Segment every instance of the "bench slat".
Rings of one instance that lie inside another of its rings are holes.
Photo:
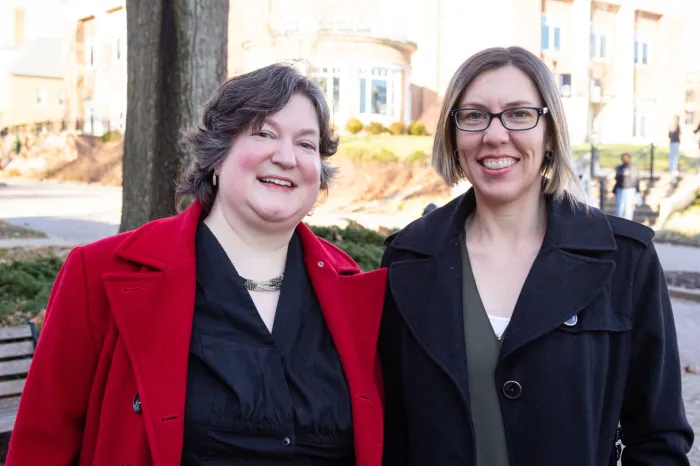
[[[31,363],[31,359],[21,359],[12,361],[0,362],[0,377],[12,375],[25,374],[28,372]]]
[[[25,384],[26,379],[19,379],[15,380],[0,382],[0,396],[4,396],[17,395],[21,394]]]
[[[22,342],[18,342],[12,343],[0,344],[0,359],[12,357],[32,355],[34,352],[34,345],[32,341],[26,341]]]
[[[28,338],[32,337],[31,329],[29,325],[25,325],[21,326],[5,327],[0,327],[0,340],[8,340],[13,339]]]
[[[15,421],[20,398],[18,397],[1,400],[3,405],[0,409],[0,433],[11,432],[14,426]]]

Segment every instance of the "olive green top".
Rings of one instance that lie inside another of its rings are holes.
[[[496,385],[495,374],[500,348],[500,342],[493,329],[480,297],[471,266],[465,238],[465,233],[463,230],[460,236],[462,263],[462,283],[464,327],[470,396],[471,414],[475,437],[477,466],[509,466],[507,446],[499,399],[501,392]]]

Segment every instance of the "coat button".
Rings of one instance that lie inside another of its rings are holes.
[[[565,325],[569,327],[572,327],[576,325],[578,321],[578,319],[577,315],[574,315],[564,322],[564,326]]]
[[[506,398],[513,400],[519,398],[522,392],[522,386],[516,381],[507,381],[503,387],[503,393]]]
[[[317,264],[317,266],[322,268],[325,265],[324,262],[320,261]]]
[[[132,407],[135,413],[141,413],[142,411],[142,406],[139,395],[137,394],[134,398],[132,403]]]
[[[282,440],[282,444],[285,446],[289,446],[291,443],[291,439],[288,437],[284,437]]]

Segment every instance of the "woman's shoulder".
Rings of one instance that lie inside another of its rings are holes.
[[[655,235],[654,230],[647,226],[633,221],[611,215],[606,215],[606,219],[610,225],[613,234],[618,244],[631,242],[642,247],[647,247],[652,241]]]

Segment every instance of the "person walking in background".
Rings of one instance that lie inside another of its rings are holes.
[[[204,108],[202,122],[186,136],[194,157],[177,192],[184,209],[179,215],[151,222],[135,230],[73,249],[57,277],[49,302],[45,322],[22,397],[9,449],[7,466],[124,465],[142,466],[247,465],[380,466],[382,450],[382,407],[376,343],[385,293],[386,271],[363,273],[346,253],[318,237],[301,222],[330,183],[334,171],[327,159],[336,152],[338,140],[332,133],[329,109],[321,89],[291,66],[273,65],[225,81]]]
[[[670,143],[669,160],[669,171],[672,175],[676,175],[679,173],[678,168],[680,149],[680,140],[681,134],[680,121],[680,117],[676,114],[674,122],[670,127],[668,135]]]
[[[633,219],[635,206],[638,196],[640,192],[639,187],[640,178],[639,169],[632,164],[630,153],[623,153],[621,157],[622,163],[616,167],[615,180],[615,185],[612,191],[616,197],[616,216],[631,220]]]

